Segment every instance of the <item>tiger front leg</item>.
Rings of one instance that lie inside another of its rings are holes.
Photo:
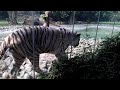
[[[67,53],[66,55],[65,51],[61,51],[60,53],[56,53],[55,56],[56,56],[58,60],[63,57],[67,57]]]
[[[39,67],[39,58],[35,59],[33,59],[33,56],[32,58],[28,58],[32,64],[33,66],[33,70],[37,72],[37,73],[41,73],[41,71]]]

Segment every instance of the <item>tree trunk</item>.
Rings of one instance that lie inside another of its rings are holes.
[[[44,25],[49,27],[49,19],[50,11],[46,11],[45,14],[45,24],[47,25]]]
[[[70,18],[68,24],[72,25],[73,21],[73,15],[70,15]]]
[[[12,25],[16,25],[17,23],[17,11],[8,11],[9,19],[9,23]]]

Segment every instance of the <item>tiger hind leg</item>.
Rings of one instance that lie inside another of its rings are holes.
[[[17,76],[20,69],[20,67],[25,60],[27,58],[15,51],[12,52],[12,53],[15,63],[14,62],[13,67],[11,71],[10,72],[14,79],[17,79]]]

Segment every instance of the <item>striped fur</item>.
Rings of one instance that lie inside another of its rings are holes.
[[[67,30],[63,28],[59,28],[59,29],[49,27],[39,26],[34,26],[34,28],[32,27],[24,28],[19,30],[15,32],[14,32],[5,38],[1,45],[0,52],[1,58],[3,54],[4,56],[5,51],[9,48],[14,58],[16,63],[15,62],[15,66],[18,69],[14,68],[11,72],[11,73],[15,70],[17,71],[25,59],[27,57],[33,64],[33,44],[32,42],[33,38],[32,35],[34,30],[34,55],[35,69],[38,73],[39,61],[39,54],[44,53],[52,53],[56,55],[58,57],[63,54],[65,53],[65,48],[66,50],[68,46],[72,44],[72,47],[73,46],[77,46],[79,44],[80,34],[77,34]],[[71,42],[72,40],[72,43]]]

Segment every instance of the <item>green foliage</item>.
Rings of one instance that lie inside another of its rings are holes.
[[[78,21],[89,22],[96,22],[98,18],[98,11],[76,11],[75,19]],[[54,21],[65,21],[63,22],[68,21],[69,21],[69,18],[70,20],[73,14],[72,11],[53,11],[52,13],[52,17]],[[118,15],[119,17],[119,12],[109,11],[101,11],[100,17],[100,21],[110,21],[114,19],[114,14],[118,13],[116,14],[118,14],[117,17]],[[120,17],[116,18],[116,19],[120,19],[118,18]]]
[[[96,52],[99,53],[100,58],[102,54],[110,54],[112,55],[110,56],[108,56],[112,58],[109,59],[114,59],[114,57],[111,56],[114,56],[120,56],[120,31],[118,34],[110,38],[105,38],[107,39],[100,44],[101,48],[101,49],[96,51]],[[108,58],[108,57],[107,57],[107,58]]]
[[[97,21],[97,19],[98,15],[96,15],[97,11],[81,11],[80,13],[76,13],[76,18],[81,21],[86,21],[84,22],[88,21],[87,22]]]
[[[0,20],[6,20],[4,19],[8,18],[8,14],[7,11],[0,11]]]
[[[80,30],[77,32],[81,33],[81,38],[86,38],[86,34],[87,33],[87,36],[89,36],[89,38],[95,38],[96,34],[96,28],[88,28],[87,31],[86,33],[86,30],[87,29]],[[98,39],[104,38],[103,39],[106,37],[111,37],[112,30],[109,30],[109,27],[108,29],[106,28],[107,29],[98,28],[97,36],[97,40]],[[113,35],[115,35],[120,32],[119,30],[114,30],[113,33]]]
[[[101,11],[100,21],[111,21],[112,20],[113,22],[114,14],[116,14],[112,11]],[[97,14],[96,13],[96,15],[97,15]]]
[[[61,57],[58,62],[54,62],[50,72],[47,76],[47,79],[120,79],[120,33],[116,34],[118,35],[111,37],[113,38],[106,38],[100,45],[99,49],[98,49],[94,52],[84,53],[84,54],[80,56],[76,56],[75,58],[72,58],[68,60],[67,56],[65,57]]]
[[[98,11],[76,11],[75,19],[78,21],[89,22],[96,22],[98,17]],[[72,19],[72,15],[73,15],[72,11],[52,11],[51,16],[54,21],[62,21],[68,23],[69,23],[70,19]],[[115,17],[115,20],[119,21],[120,19],[120,12],[118,11],[101,11],[100,17],[100,21],[113,21]],[[5,20],[7,17],[8,19],[8,15],[7,11],[0,11],[0,19]],[[36,11],[36,14],[44,14],[45,11]],[[26,11],[26,13],[30,12],[31,11]]]
[[[52,16],[51,16],[54,21],[64,21],[64,22],[69,20],[70,16],[72,12],[70,11],[53,11],[52,14]]]
[[[8,26],[9,25],[7,21],[3,20],[5,21],[1,20],[0,22],[0,26]]]

